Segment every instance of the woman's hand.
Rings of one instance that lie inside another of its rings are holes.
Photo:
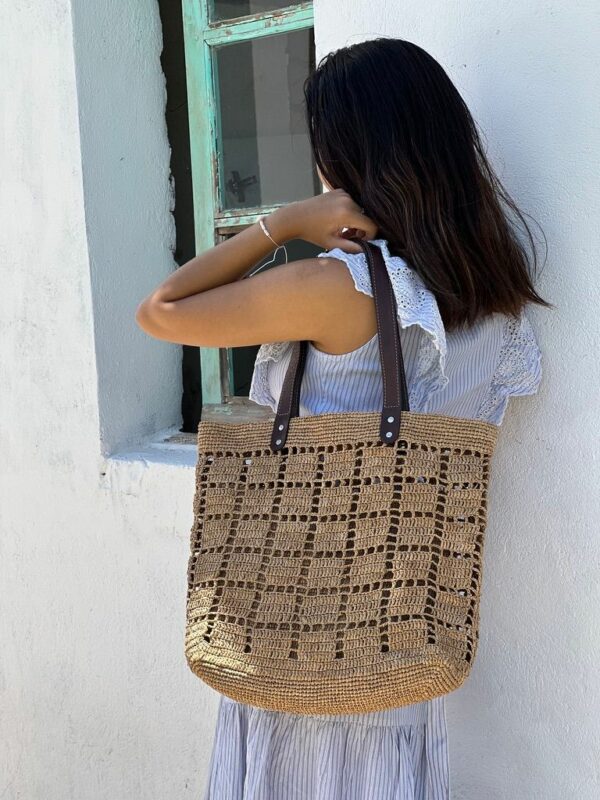
[[[368,240],[376,238],[378,229],[376,223],[364,214],[348,193],[342,189],[335,189],[305,200],[297,201],[277,209],[265,219],[266,225],[274,240],[280,243],[296,238],[310,242],[327,250],[338,247],[348,253],[359,253],[363,250],[356,243],[348,241],[348,237],[356,237]]]

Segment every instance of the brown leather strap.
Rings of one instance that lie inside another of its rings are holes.
[[[390,278],[380,249],[372,243],[356,238],[352,238],[364,251],[367,259],[375,303],[380,359],[383,383],[383,404],[379,434],[382,442],[392,444],[398,439],[402,411],[410,411],[397,314],[397,305]],[[274,453],[285,447],[290,419],[298,415],[300,388],[306,360],[307,340],[293,342],[291,357],[284,379],[273,427],[270,445]]]

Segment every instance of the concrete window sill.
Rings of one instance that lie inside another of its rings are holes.
[[[194,467],[197,459],[197,433],[182,433],[175,425],[157,432],[130,446],[118,450],[107,457],[107,462],[127,462],[140,461],[146,463],[157,463],[174,466]],[[257,404],[245,397],[235,397],[225,404],[204,404],[202,412],[202,420],[211,420],[233,424],[240,424],[254,420],[274,419],[274,412],[268,407]]]

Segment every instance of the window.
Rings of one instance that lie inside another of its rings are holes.
[[[304,116],[302,84],[315,63],[312,2],[291,4],[274,0],[183,0],[184,32],[196,252],[203,251],[258,220],[259,216],[287,203],[318,194],[322,190],[310,148]],[[234,348],[198,348],[201,365],[202,415],[213,405],[221,410],[235,399],[247,398],[257,346]],[[289,260],[312,256],[318,252],[314,246],[302,241],[287,243]],[[280,250],[273,266],[285,260]]]

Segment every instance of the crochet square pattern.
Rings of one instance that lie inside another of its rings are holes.
[[[342,713],[371,710],[420,701],[456,689],[468,674],[477,650],[482,559],[490,463],[498,428],[486,422],[404,412],[399,440],[391,446],[378,440],[379,412],[353,412],[291,419],[286,448],[276,455],[268,449],[271,424],[264,420],[241,425],[203,421],[199,427],[194,513],[188,567],[186,653],[190,669],[213,687],[235,699],[268,708],[309,713]]]

